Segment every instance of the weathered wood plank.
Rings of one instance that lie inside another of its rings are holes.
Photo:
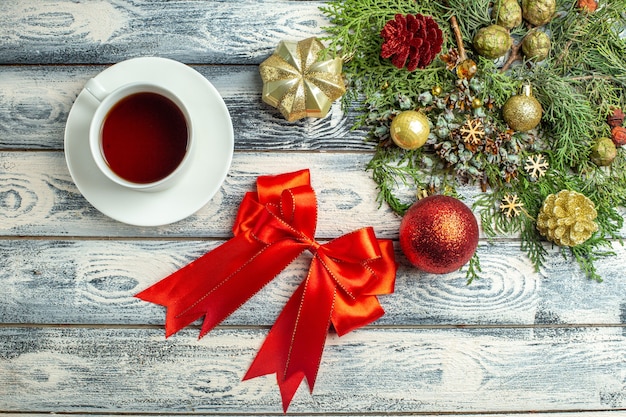
[[[320,35],[326,23],[319,9],[322,1],[252,0],[169,1],[129,0],[76,2],[72,0],[0,1],[0,290],[0,414],[33,416],[53,413],[107,415],[282,415],[274,377],[240,381],[274,319],[307,270],[308,256],[303,256],[213,332],[198,342],[196,325],[166,340],[163,333],[163,308],[137,300],[132,295],[227,239],[237,206],[258,175],[310,168],[319,200],[318,240],[327,239],[372,224],[380,237],[397,239],[398,217],[375,203],[376,188],[365,168],[373,147],[364,141],[365,131],[350,131],[356,112],[343,113],[337,104],[326,119],[289,123],[260,99],[261,85],[257,65],[269,55],[280,40]],[[466,287],[463,272],[440,276],[419,273],[397,252],[400,265],[395,294],[380,298],[387,314],[373,325],[341,338],[330,335],[313,397],[301,387],[290,410],[304,416],[460,415],[508,417],[538,413],[547,417],[612,417],[626,412],[626,282],[621,271],[626,249],[615,243],[617,257],[598,263],[604,284],[588,281],[572,261],[550,247],[547,266],[536,274],[519,248],[519,240],[512,238],[479,245],[484,278]],[[130,227],[106,218],[86,202],[73,184],[63,159],[63,132],[69,111],[84,82],[115,62],[138,56],[164,56],[190,64],[215,85],[232,113],[237,150],[230,174],[220,193],[193,217],[159,229]],[[463,187],[461,191],[470,204],[477,190]]]
[[[605,280],[601,285],[585,278],[573,260],[565,260],[553,249],[544,270],[537,274],[515,242],[502,242],[497,245],[482,244],[478,251],[483,269],[482,278],[468,286],[463,271],[444,275],[423,274],[410,266],[400,251],[395,251],[399,267],[394,294],[378,297],[387,313],[374,326],[413,326],[428,325],[482,326],[505,325],[528,326],[555,326],[577,324],[626,325],[626,281],[618,264],[602,263],[598,267]],[[134,298],[135,294],[219,245],[221,241],[98,241],[0,240],[0,323],[152,325],[163,325],[165,314],[164,308]],[[304,278],[310,262],[310,254],[303,254],[282,273],[225,321],[226,325],[271,325],[297,286]],[[617,258],[626,257],[626,248],[616,245]]]
[[[380,238],[397,238],[400,217],[391,211],[387,205],[378,204],[376,185],[366,167],[372,155],[367,152],[333,153],[315,152],[235,152],[231,168],[223,186],[210,202],[193,215],[174,224],[160,227],[135,227],[122,224],[101,214],[82,197],[70,176],[63,154],[59,152],[0,152],[0,220],[0,236],[137,236],[216,237],[220,238],[229,237],[234,217],[245,192],[254,190],[256,178],[260,175],[271,175],[305,169],[311,169],[312,185],[316,191],[318,203],[318,220],[317,237],[330,239],[365,226],[372,226]],[[480,191],[478,187],[466,186],[458,190],[465,202],[471,206]],[[405,189],[407,198],[413,198],[414,191]]]
[[[352,130],[357,112],[343,113],[341,103],[337,101],[325,119],[305,119],[295,122],[287,122],[277,110],[261,101],[262,82],[259,75],[257,66],[193,66],[213,84],[223,98],[230,112],[236,139],[235,146],[237,150],[370,150],[374,147],[363,139],[368,135],[365,129]],[[70,109],[86,81],[106,68],[101,66],[48,66],[26,67],[16,66],[0,67],[0,145],[0,149],[36,149],[63,150],[64,129]]]
[[[313,396],[301,386],[289,411],[301,413],[354,413],[517,412],[567,410],[605,410],[626,408],[626,336],[622,328],[590,328],[562,329],[427,329],[417,330],[373,329],[357,331],[340,338],[329,336]],[[0,410],[36,412],[155,412],[278,413],[281,409],[274,376],[240,382],[267,331],[259,329],[220,329],[198,341],[195,332],[186,331],[167,340],[155,329],[32,328],[0,328]]]
[[[386,208],[377,209],[375,184],[364,168],[371,155],[364,153],[333,154],[319,153],[235,153],[233,164],[224,185],[211,202],[190,218],[168,226],[152,228],[131,227],[107,218],[90,205],[77,190],[69,174],[63,154],[59,152],[10,152],[0,154],[0,220],[0,235],[27,236],[43,235],[98,236],[165,236],[228,237],[236,211],[244,194],[254,189],[257,176],[275,174],[310,168],[312,173],[312,183],[317,192],[319,211],[317,237],[333,238],[352,230],[372,225],[380,236],[396,236],[399,218]]]
[[[543,412],[531,411],[527,413],[520,412],[512,413],[491,413],[487,414],[477,413],[466,414],[454,413],[454,417],[522,417],[527,415],[534,417],[616,417],[623,416],[623,411],[618,410],[608,411],[579,411],[575,410],[567,412]],[[231,414],[193,412],[193,416],[200,416],[205,415],[213,417],[236,417]],[[368,417],[387,417],[397,415],[402,415],[402,413],[394,413],[387,412],[379,414],[367,414]],[[90,413],[89,417],[110,417],[120,415],[118,414]],[[3,413],[3,417],[24,417],[23,413]],[[51,414],[37,413],[28,413],[28,417],[49,417]],[[420,417],[441,417],[442,414],[419,413]],[[123,413],[128,417],[145,417],[147,414],[141,414]],[[324,416],[329,417],[342,417],[346,414],[325,413]],[[62,417],[69,417],[74,416],[77,414],[54,413],[55,416]],[[300,417],[316,417],[318,414],[299,414]],[[248,414],[241,413],[240,416],[254,415],[254,413]],[[158,415],[164,417],[169,415],[158,413]],[[171,414],[173,417],[177,414]]]
[[[233,169],[221,193],[195,216],[173,225],[157,228],[139,228],[122,225],[101,215],[79,195],[67,173],[62,155],[57,152],[14,152],[3,154],[0,178],[0,214],[5,220],[0,225],[6,236],[114,236],[228,238],[235,211],[244,193],[252,188],[258,172],[275,173],[312,166],[314,187],[318,190],[320,211],[318,239],[331,238],[366,225],[373,225],[380,237],[397,238],[398,218],[385,209],[378,209],[373,182],[363,170],[365,155],[351,154],[236,154]],[[595,303],[623,292],[622,288],[613,293],[604,284],[599,286],[602,296],[583,288],[578,289],[576,299],[562,294],[562,286],[567,285],[570,274],[595,289],[595,284],[586,282],[571,259],[561,260],[556,250],[541,275],[533,274],[525,255],[517,250],[518,244],[514,241],[505,248],[482,246],[484,276],[504,277],[507,284],[482,282],[469,287],[471,292],[457,300],[452,294],[465,286],[462,272],[449,278],[455,283],[441,294],[425,292],[421,296],[432,300],[413,320],[419,323],[425,316],[434,322],[467,323],[467,317],[472,315],[477,323],[521,322],[525,323],[594,322],[624,322],[624,308],[614,298],[609,309]],[[542,275],[551,283],[555,276],[563,278],[548,286],[553,295],[541,299],[525,298],[534,296],[533,289]],[[494,314],[500,300],[495,289],[514,299],[522,292],[521,303],[517,307]],[[619,264],[608,262],[599,264],[602,274],[609,283],[619,279]],[[450,316],[445,307],[437,308],[437,302],[443,307],[450,303],[469,310],[459,319],[455,312]],[[558,313],[562,303],[570,307]],[[10,248],[16,241],[9,240],[5,245]],[[405,285],[410,285],[411,275],[407,275]],[[590,315],[586,312],[590,308],[598,310]],[[618,253],[623,254],[622,246],[616,246]],[[20,257],[23,267],[29,260]],[[121,266],[107,265],[115,270]],[[356,188],[345,184],[360,184]],[[433,280],[439,281],[438,277],[426,277]],[[122,243],[119,251],[126,251]],[[185,255],[191,260],[196,255]],[[66,272],[58,270],[61,277]]]
[[[323,34],[322,27],[327,24],[318,8],[323,2],[316,1],[254,0],[240,1],[218,0],[197,2],[188,0],[161,2],[139,0],[75,2],[68,0],[34,2],[27,0],[16,0],[0,4],[0,64],[111,63],[133,56],[163,56],[189,63],[218,64],[259,64],[281,39],[302,39]]]

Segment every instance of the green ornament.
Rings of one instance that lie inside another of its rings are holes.
[[[522,7],[523,17],[526,21],[535,26],[541,26],[546,24],[552,20],[556,10],[556,0],[522,0]]]
[[[592,147],[590,156],[592,161],[596,164],[600,166],[607,166],[611,164],[617,155],[617,149],[612,139],[606,137],[602,137],[597,140]]]
[[[473,42],[474,47],[477,53],[487,58],[494,59],[498,58],[506,54],[512,46],[512,40],[508,30],[501,26],[495,24],[490,26],[481,28],[474,37]]]
[[[511,29],[521,24],[522,20],[522,10],[517,0],[501,0],[493,9],[492,16],[496,21],[497,24],[508,29]]]
[[[541,61],[548,57],[551,47],[551,42],[549,36],[541,30],[533,29],[526,35],[522,41],[522,51],[526,58],[535,61]]]

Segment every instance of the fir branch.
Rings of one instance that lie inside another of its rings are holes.
[[[467,285],[471,284],[475,279],[480,279],[480,273],[483,271],[480,265],[480,261],[478,256],[475,252],[474,255],[470,259],[468,264],[468,268],[466,272],[466,281]]]
[[[474,0],[470,1],[464,0],[445,0],[447,12],[445,16],[446,20],[449,20],[451,16],[456,16],[463,39],[467,40],[468,44],[464,46],[469,50],[470,42],[480,27],[488,26],[491,22],[490,8],[491,4],[491,0]]]
[[[413,163],[414,160],[409,153],[401,152],[395,147],[382,147],[378,146],[375,154],[366,167],[367,170],[371,170],[373,178],[378,185],[379,191],[378,200],[380,204],[387,203],[392,210],[400,215],[404,214],[414,201],[416,194],[413,194],[413,199],[408,201],[399,197],[400,193],[400,189],[421,189],[426,188],[421,172]],[[402,153],[402,157],[394,157],[390,155]]]
[[[570,249],[580,267],[587,277],[601,283],[603,280],[601,276],[597,273],[596,263],[599,259],[610,256],[615,256],[615,252],[611,250],[601,250],[601,248],[611,248],[610,242],[604,239],[598,238],[592,238],[582,244],[574,247]]]
[[[551,147],[554,157],[550,165],[560,171],[566,171],[575,167],[585,170],[589,164],[589,156],[595,123],[594,112],[588,98],[576,89],[574,85],[561,77],[556,75],[548,69],[537,69],[533,75],[532,80],[536,97],[542,104],[544,111],[542,126],[546,136],[551,138]]]
[[[481,69],[481,74],[485,82],[485,88],[494,99],[494,104],[499,107],[503,106],[507,99],[513,95],[516,94],[519,89],[519,81],[517,77],[512,77],[508,74],[501,73],[495,65],[494,61],[485,59],[480,57],[479,61]]]
[[[443,16],[444,9],[436,2],[411,2],[400,0],[393,1],[369,0],[335,0],[320,8],[328,17],[333,26],[323,28],[331,35],[321,39],[328,41],[328,51],[345,58],[344,71],[366,101],[372,96],[382,93],[378,99],[385,98],[387,106],[392,104],[394,96],[399,93],[415,97],[415,91],[421,91],[434,85],[444,83],[444,79],[450,76],[443,62],[438,60],[427,69],[414,72],[403,70],[399,71],[387,60],[380,59],[380,50],[382,43],[380,32],[386,22],[394,18],[395,14],[419,13],[434,16],[445,36],[444,49],[451,47],[452,38],[447,22],[436,16]],[[348,100],[356,96],[347,96]]]
[[[376,0],[332,0],[321,8],[332,24],[327,28],[330,53],[344,57],[344,70],[352,91],[344,96],[346,101],[361,100],[364,114],[356,123],[372,128],[370,139],[378,140],[375,154],[367,167],[379,187],[379,202],[387,204],[401,215],[415,199],[415,191],[433,187],[443,192],[469,180],[479,183],[486,191],[477,198],[473,207],[480,215],[484,232],[489,239],[500,234],[520,234],[521,246],[537,270],[542,266],[548,254],[534,221],[546,197],[565,189],[582,192],[595,202],[599,231],[583,245],[561,249],[572,254],[588,277],[599,280],[594,264],[600,257],[610,255],[611,239],[620,240],[624,221],[617,207],[626,205],[626,151],[620,149],[612,167],[599,167],[590,161],[591,146],[598,137],[610,135],[605,119],[613,107],[626,108],[626,44],[623,31],[626,26],[626,1],[602,1],[595,13],[579,12],[574,0],[557,0],[558,14],[545,28],[552,41],[552,50],[549,58],[540,63],[516,62],[502,71],[501,62],[476,55],[472,48],[472,39],[479,29],[492,23],[491,0],[440,0],[436,1]],[[444,52],[456,45],[478,63],[478,88],[467,90],[484,101],[487,109],[478,112],[479,117],[488,117],[495,129],[507,129],[498,111],[510,96],[516,93],[522,81],[529,80],[544,111],[537,135],[509,135],[503,150],[502,167],[493,161],[498,159],[479,150],[469,161],[462,140],[452,138],[452,132],[471,115],[424,103],[423,98],[435,85],[452,94],[460,81],[442,60],[436,59],[427,69],[412,72],[397,69],[380,57],[380,29],[397,13],[420,13],[433,16],[444,33]],[[436,133],[421,150],[406,152],[389,144],[388,131],[390,119],[402,109],[420,107],[431,116]],[[519,166],[520,160],[535,152],[542,152],[549,162],[551,169],[540,179],[530,178]],[[509,218],[500,211],[500,202],[509,193],[517,195],[523,204],[524,214]],[[518,45],[530,28],[521,24],[510,32]],[[468,283],[476,277],[480,267],[476,254],[467,271]],[[452,17],[456,17],[461,40],[456,40],[449,23]],[[453,155],[449,154],[450,147],[458,147]],[[449,148],[439,148],[447,140]]]
[[[533,265],[536,271],[539,271],[542,265],[544,265],[548,252],[544,246],[535,227],[534,222],[527,222],[521,233],[521,240],[520,249],[525,252]]]

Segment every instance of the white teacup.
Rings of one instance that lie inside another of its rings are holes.
[[[108,92],[97,79],[90,79],[84,87],[99,103],[91,121],[89,133],[89,144],[92,156],[99,170],[114,183],[126,188],[141,191],[160,191],[171,187],[182,178],[189,167],[195,142],[193,124],[186,106],[176,94],[163,86],[144,82],[127,84]]]

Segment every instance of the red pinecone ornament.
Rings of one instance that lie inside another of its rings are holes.
[[[418,68],[424,68],[432,62],[441,49],[443,41],[443,35],[437,23],[429,16],[407,14],[406,16],[397,13],[394,20],[387,21],[380,34],[385,40],[381,49],[381,57],[385,59],[390,58],[393,65],[400,69],[406,65],[408,70],[412,71]]]

